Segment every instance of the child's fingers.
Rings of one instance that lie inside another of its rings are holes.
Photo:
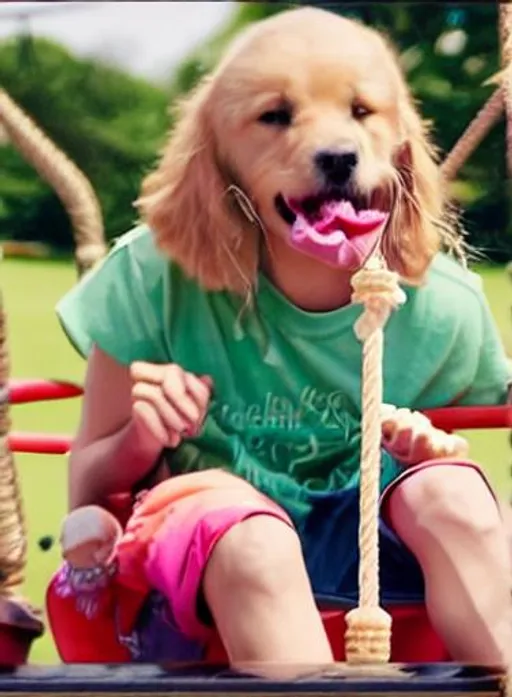
[[[159,386],[154,385],[144,382],[139,382],[134,385],[132,391],[132,397],[135,402],[143,401],[149,403],[154,409],[158,415],[165,429],[167,434],[172,431],[182,433],[190,427],[190,423],[180,414],[169,400],[165,396],[162,390]]]
[[[210,393],[213,389],[213,380],[211,376],[209,375],[201,375],[196,377],[207,387]]]
[[[449,457],[467,457],[469,450],[469,445],[467,441],[462,437],[458,435],[451,434],[447,434],[445,444],[445,455]]]
[[[433,457],[433,446],[430,438],[428,434],[423,432],[416,436],[413,441],[410,453],[410,464],[415,465],[425,461]]]
[[[454,445],[456,454],[460,457],[467,457],[469,454],[469,445],[468,441],[464,438],[458,435],[454,435],[453,437],[455,441]]]
[[[469,449],[467,441],[463,438],[457,435],[447,434],[437,429],[432,429],[430,433],[422,433],[415,437],[411,452],[411,464],[418,464],[431,459],[442,458],[458,458],[467,456]]]
[[[407,457],[410,453],[413,441],[413,432],[411,427],[403,427],[398,429],[389,445],[395,454]]]
[[[131,376],[135,384],[144,383],[156,387],[160,387],[166,400],[181,419],[187,431],[194,432],[203,420],[208,406],[212,387],[212,380],[208,375],[199,376],[186,372],[178,364],[157,364],[135,361],[130,368]],[[165,413],[170,415],[160,402],[154,405],[164,410],[163,417],[166,421]],[[152,392],[153,397],[156,398],[156,394]]]
[[[132,408],[134,416],[141,422],[148,432],[158,442],[163,446],[175,447],[180,439],[179,434],[175,433],[169,433],[160,417],[159,413],[150,402],[140,400],[136,400],[133,404]]]
[[[420,413],[411,411],[407,409],[388,410],[382,413],[382,439],[383,445],[396,459],[409,466],[418,464],[431,459],[449,457],[467,457],[469,447],[466,440],[460,436],[449,434],[433,427],[429,419]]]
[[[412,412],[407,409],[401,408],[399,409],[395,409],[394,412],[390,413],[388,417],[383,420],[383,427],[390,436],[392,441],[400,432],[412,427],[414,418]]]
[[[169,366],[169,370],[166,372],[162,386],[162,390],[163,394],[169,403],[185,418],[188,428],[195,428],[201,419],[201,408],[196,402],[195,398],[188,388],[188,374],[183,371],[177,366],[173,369],[174,367]]]
[[[155,364],[139,361],[134,361],[130,367],[130,373],[131,377],[134,382],[147,382],[153,384],[160,385],[164,379],[167,366],[164,364]]]
[[[389,443],[393,440],[394,435],[397,429],[397,423],[392,419],[388,419],[383,422],[381,427],[383,440]]]
[[[209,376],[203,376],[199,377],[191,373],[185,373],[185,384],[187,390],[194,400],[202,416],[206,412],[210,400],[213,382]]]

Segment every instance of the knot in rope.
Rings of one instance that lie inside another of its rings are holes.
[[[352,280],[352,284],[354,291],[352,295],[352,302],[364,305],[364,311],[355,323],[354,330],[358,339],[363,342],[375,331],[384,327],[392,311],[406,302],[406,295],[399,285],[399,276],[396,272],[390,271],[380,257],[375,257],[370,260],[366,266],[355,274]]]

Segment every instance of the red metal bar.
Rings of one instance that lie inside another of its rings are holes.
[[[8,444],[12,452],[60,455],[69,452],[72,442],[72,436],[61,434],[47,434],[24,432],[12,432],[8,434]]]
[[[436,427],[449,432],[457,430],[500,429],[512,428],[512,405],[505,405],[501,406],[456,406],[429,410],[425,410],[424,413],[432,422]]]
[[[435,426],[449,432],[457,430],[500,429],[512,428],[512,404],[502,406],[490,406],[482,407],[478,406],[450,407],[428,410],[424,412],[431,420]],[[11,432],[8,437],[8,443],[11,450],[15,452],[46,454],[64,454],[69,452],[72,442],[72,436],[59,434],[48,434],[20,432]]]
[[[19,404],[36,402],[50,400],[56,400],[76,397],[82,395],[83,391],[81,386],[68,382],[38,379],[11,379],[8,384],[8,399],[11,404]]]
[[[477,406],[449,407],[426,410],[424,412],[436,427],[449,431],[455,430],[512,428],[512,405],[504,405],[502,406]],[[10,404],[18,404],[77,397],[83,394],[82,387],[73,383],[67,382],[37,379],[13,379],[9,381],[8,390]]]

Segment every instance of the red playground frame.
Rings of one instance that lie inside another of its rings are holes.
[[[499,429],[512,428],[512,404],[498,406],[455,406],[432,409],[423,411],[435,427],[451,432],[460,430]],[[53,380],[35,379],[14,379],[9,381],[7,393],[8,402],[12,405],[73,398],[83,395],[82,387],[73,383]],[[72,437],[64,434],[46,434],[34,432],[11,432],[8,436],[9,447],[14,452],[59,455],[69,452],[72,442]]]

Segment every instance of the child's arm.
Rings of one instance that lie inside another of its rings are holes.
[[[69,490],[70,508],[101,502],[111,494],[129,491],[153,468],[163,448],[176,447],[184,437],[197,433],[206,415],[211,389],[211,380],[205,376],[196,376],[175,365],[162,365],[147,363],[133,363],[131,367],[123,366],[95,347],[88,360],[88,369],[84,393],[81,424],[70,454]]]
[[[143,428],[137,419],[132,419],[132,381],[129,367],[120,364],[95,347],[88,360],[88,364],[80,427],[72,448],[69,461],[69,505],[71,510],[86,505],[100,503],[111,494],[130,490],[154,465],[163,447],[162,443]]]

